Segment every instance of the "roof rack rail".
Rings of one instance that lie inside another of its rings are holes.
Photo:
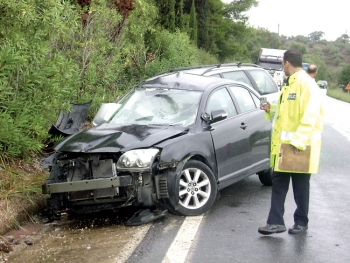
[[[167,71],[156,74],[156,76],[161,75],[166,73],[170,73],[175,72],[187,70],[205,68],[209,68],[202,73],[204,74],[214,69],[219,68],[233,66],[241,67],[242,66],[249,66],[254,67],[261,68],[260,66],[252,63],[232,62],[234,63],[230,63],[216,64],[204,65],[190,66],[186,67],[172,68]]]
[[[163,74],[181,71],[187,70],[205,68],[209,68],[202,73],[204,74],[216,68],[219,68],[237,66],[239,69],[241,66],[245,66],[252,67],[261,68],[260,66],[252,63],[234,62],[231,63],[215,64],[207,65],[203,65],[184,67],[176,68],[172,68],[167,71],[164,71],[157,74],[154,76],[158,76]]]

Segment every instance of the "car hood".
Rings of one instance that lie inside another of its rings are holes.
[[[133,149],[150,147],[160,142],[176,136],[180,136],[182,134],[187,133],[188,128],[177,126],[160,126],[138,125],[128,125],[124,126],[112,124],[104,124],[75,134],[66,138],[58,143],[55,147],[55,151],[66,152],[75,152],[94,153],[127,151]]]

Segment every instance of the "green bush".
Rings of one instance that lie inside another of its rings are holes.
[[[52,123],[55,123],[60,110],[69,110],[71,103],[84,103],[93,100],[89,116],[89,120],[95,114],[101,103],[115,101],[119,95],[144,79],[171,68],[217,61],[215,57],[193,46],[187,34],[180,32],[171,33],[156,26],[157,9],[153,0],[143,0],[135,1],[135,8],[127,20],[123,20],[116,9],[111,9],[108,0],[93,0],[88,8],[82,8],[78,5],[73,5],[71,0],[56,1],[52,0],[40,1],[36,0],[12,1],[0,0],[0,10],[5,10],[0,18],[0,85],[0,158],[27,158],[33,153],[38,153],[49,138],[48,131]]]

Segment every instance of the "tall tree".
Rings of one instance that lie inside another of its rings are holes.
[[[324,34],[324,32],[320,31],[315,31],[311,33],[308,36],[312,42],[320,41]]]
[[[170,0],[168,1],[169,5],[169,13],[168,20],[169,20],[168,24],[169,24],[168,28],[170,32],[175,32],[175,5],[176,1],[174,0]]]
[[[338,37],[336,41],[340,41],[344,43],[349,43],[350,39],[349,35],[347,34],[342,34],[339,38]]]
[[[198,47],[202,48],[206,50],[209,50],[210,44],[209,34],[210,18],[210,9],[209,5],[208,0],[196,0],[195,3],[197,13],[198,31]]]
[[[197,25],[197,17],[195,5],[194,0],[192,0],[192,2],[190,14],[189,28],[190,30],[190,38],[193,42],[196,46],[197,44],[198,35],[197,32],[198,32]]]
[[[175,32],[175,0],[157,0],[156,3],[159,10],[158,22],[163,28],[167,29],[171,32]]]
[[[183,0],[177,0],[175,4],[175,13],[176,17],[175,21],[176,23],[176,27],[180,29],[182,31],[184,28],[184,21],[183,12],[184,4]]]
[[[216,41],[216,46],[220,48],[218,53],[220,61],[226,61],[230,60],[250,62],[250,51],[247,47],[247,45],[250,40],[250,30],[245,24],[248,18],[243,14],[257,4],[257,0],[234,0],[230,3],[223,6],[216,0],[209,0],[211,8],[211,20],[212,18],[211,27],[212,29],[210,38],[212,41]],[[220,14],[222,19],[217,15],[214,14]]]
[[[256,0],[233,0],[228,4],[226,6],[225,11],[226,15],[232,19],[236,22],[241,22],[245,23],[248,19],[248,18],[245,14],[245,12],[249,10],[254,6],[256,7],[258,5],[258,1]]]
[[[346,65],[348,66],[343,67],[339,75],[338,84],[343,85],[345,87],[350,81],[350,65]]]

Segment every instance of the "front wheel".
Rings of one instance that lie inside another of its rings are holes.
[[[178,188],[179,196],[179,205],[176,211],[178,213],[185,216],[196,216],[202,214],[210,209],[214,202],[216,198],[217,192],[217,184],[214,176],[212,171],[204,163],[194,160],[190,160],[185,164],[183,169],[179,177],[179,190]]]

